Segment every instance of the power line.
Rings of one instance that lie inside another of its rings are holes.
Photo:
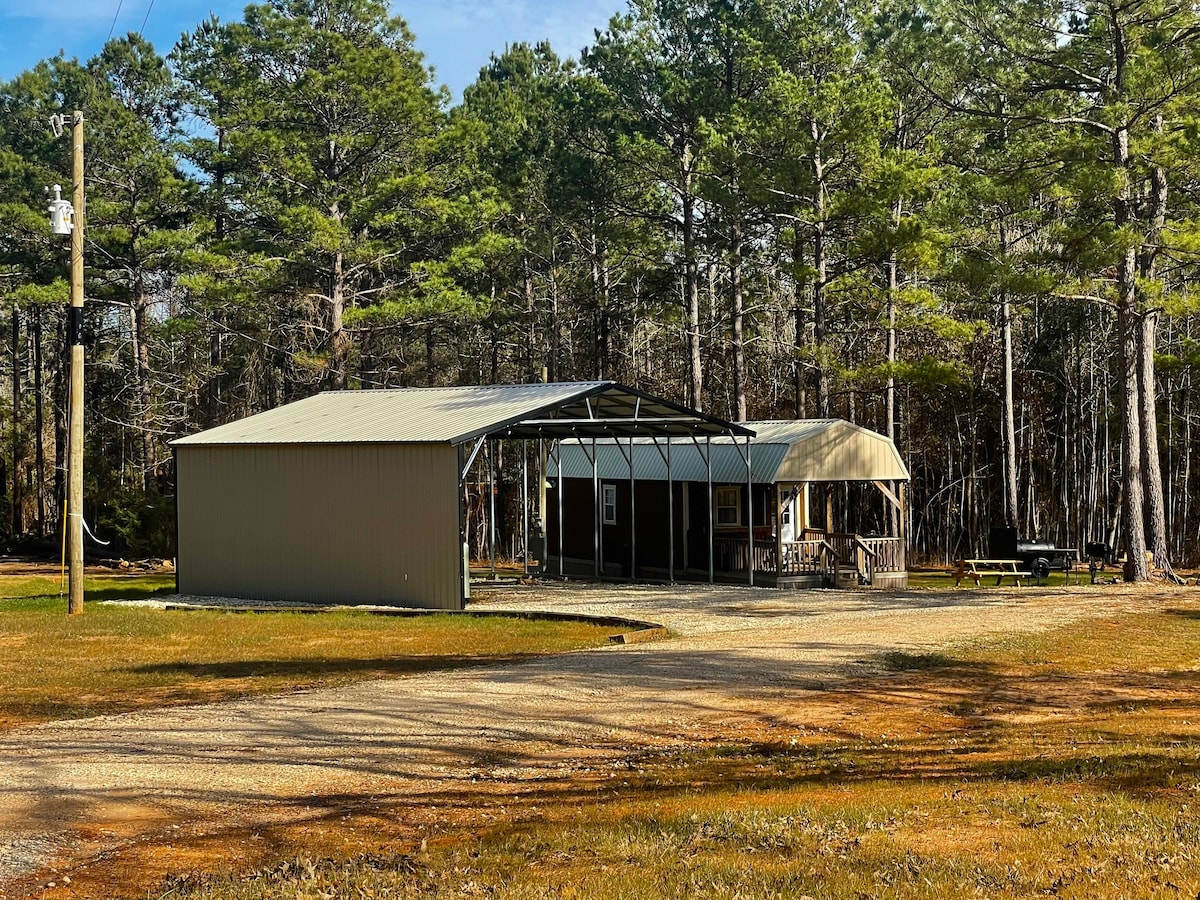
[[[123,4],[123,0],[118,0],[117,8],[107,37],[106,42],[111,39],[117,21]]]
[[[154,0],[150,0],[150,2],[141,26],[139,30],[139,34],[144,34],[145,27],[148,20],[150,14],[154,6]]]

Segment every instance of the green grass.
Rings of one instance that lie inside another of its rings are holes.
[[[579,623],[451,616],[385,617],[362,612],[241,614],[210,611],[170,611],[96,603],[100,599],[134,599],[173,589],[173,578],[156,575],[88,578],[85,614],[68,618],[64,598],[36,595],[49,579],[0,577],[0,595],[19,598],[0,602],[0,728],[168,705],[199,702],[505,661],[601,644],[619,629]]]
[[[492,826],[433,838],[424,851],[413,840],[385,843],[374,854],[329,858],[303,856],[251,873],[169,885],[171,896],[210,900],[340,897],[653,898],[876,898],[1197,897],[1200,879],[1200,605],[1186,599],[1169,608],[1082,623],[1037,635],[998,635],[925,654],[889,654],[879,660],[886,674],[773,702],[758,725],[732,730],[706,750],[663,751],[589,782],[511,798],[498,818],[495,797],[477,798]]]
[[[84,578],[85,602],[119,599],[144,599],[158,595],[175,593],[175,575],[158,573],[130,575],[89,575]],[[61,595],[62,610],[66,611],[66,580],[59,581],[58,577],[13,575],[0,575],[0,612],[7,607],[1,601],[24,598],[56,598]]]

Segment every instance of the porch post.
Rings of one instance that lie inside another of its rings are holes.
[[[707,492],[709,547],[709,558],[708,563],[710,584],[715,583],[714,569],[715,563],[714,504],[711,459],[711,435],[706,435],[705,455]]]
[[[774,503],[776,515],[775,529],[776,545],[776,578],[779,579],[783,574],[782,532],[783,506],[783,496],[778,483],[772,485],[774,496]],[[793,527],[793,541],[797,538]]]
[[[907,573],[907,483],[901,480],[898,484],[899,510],[898,509],[900,549],[899,555],[901,572]]]
[[[671,437],[667,435],[666,460],[668,495],[669,542],[669,583],[674,583],[675,543],[673,488],[671,461]]]
[[[748,568],[749,572],[748,579],[749,586],[754,587],[755,560],[754,555],[754,537],[753,532],[754,520],[753,481],[751,459],[751,439],[748,434],[745,438],[745,455],[747,474],[748,517],[749,521],[748,534]]]

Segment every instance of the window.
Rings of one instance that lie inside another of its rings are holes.
[[[617,494],[616,485],[606,484],[602,486],[603,492],[603,524],[616,524],[617,500]]]
[[[715,496],[716,522],[717,526],[736,526],[741,524],[741,505],[740,501],[741,491],[740,487],[733,486],[715,488]]]

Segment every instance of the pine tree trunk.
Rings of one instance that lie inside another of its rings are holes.
[[[794,332],[794,414],[796,419],[803,419],[807,417],[807,373],[803,361],[807,340],[807,317],[805,303],[807,292],[807,279],[801,273],[795,280],[795,295],[793,299]],[[805,242],[797,228],[793,244],[793,268],[799,272],[803,272],[805,260]]]
[[[11,531],[13,538],[24,534],[22,483],[23,469],[20,426],[21,395],[20,324],[20,312],[18,304],[13,303],[11,310],[12,413],[12,429],[11,440],[12,452]]]
[[[1002,288],[1001,303],[1003,354],[1003,407],[1004,481],[1005,523],[1010,527],[1017,527],[1019,523],[1018,477],[1015,414],[1012,308],[1007,289]],[[1007,259],[1009,239],[1006,222],[1002,219],[999,234],[1001,258]]]
[[[681,159],[682,173],[682,219],[681,223],[685,270],[685,323],[688,361],[688,405],[699,411],[703,411],[703,381],[699,313],[699,278],[695,242],[695,198],[692,192],[693,173],[691,147],[686,146]]]
[[[731,322],[733,361],[734,422],[743,422],[747,420],[746,379],[746,368],[743,329],[744,308],[742,260],[742,234],[740,222],[734,221],[731,230]]]
[[[139,446],[143,489],[149,495],[157,492],[155,445],[153,431],[153,402],[147,316],[149,301],[141,274],[134,278],[132,301],[132,315],[133,339],[138,396],[138,412]]]
[[[1119,295],[1117,316],[1120,351],[1120,378],[1122,425],[1122,490],[1121,521],[1127,557],[1125,581],[1145,581],[1149,576],[1145,557],[1146,545],[1143,512],[1143,487],[1139,388],[1140,328],[1135,306],[1135,250],[1131,247],[1122,255],[1118,268]]]
[[[349,341],[344,326],[344,316],[346,300],[346,283],[344,254],[340,251],[334,253],[330,292],[330,324],[329,339],[331,356],[329,365],[328,382],[331,389],[340,390],[346,387],[347,365],[349,354]],[[336,204],[334,210],[336,216]]]
[[[813,207],[814,230],[813,239],[813,258],[815,274],[813,286],[813,336],[816,353],[817,387],[817,418],[830,418],[830,380],[824,357],[825,353],[826,297],[825,291],[827,280],[826,233],[826,202],[825,165],[820,146],[818,128],[814,122],[811,127],[816,147],[813,158],[814,184]]]
[[[43,539],[46,535],[46,477],[44,419],[43,376],[42,309],[38,305],[33,311],[34,392],[35,434],[35,457],[37,492],[37,536]]]
[[[1127,581],[1145,581],[1149,575],[1145,557],[1146,545],[1143,511],[1143,487],[1139,389],[1140,325],[1136,302],[1137,257],[1135,247],[1131,245],[1121,251],[1117,269],[1117,323],[1120,348],[1120,374],[1122,425],[1122,492],[1121,517],[1127,560],[1124,576]],[[1113,224],[1119,232],[1133,224],[1134,214],[1130,171],[1131,163],[1129,128],[1123,124],[1112,130],[1113,165],[1119,184],[1113,205]],[[1127,39],[1120,11],[1112,6],[1111,17],[1113,48],[1113,103],[1124,99],[1128,54]]]
[[[1142,460],[1149,548],[1153,555],[1155,568],[1173,576],[1170,560],[1166,510],[1159,454],[1157,419],[1157,396],[1154,357],[1157,341],[1158,309],[1147,309],[1142,317],[1139,380],[1142,444]],[[1150,219],[1148,232],[1139,261],[1139,275],[1143,281],[1154,280],[1159,239],[1166,220],[1168,196],[1166,173],[1160,166],[1155,166],[1151,174]],[[1154,122],[1155,132],[1162,133],[1163,121],[1161,114]]]
[[[1140,363],[1138,369],[1140,405],[1142,469],[1148,549],[1152,552],[1155,568],[1171,572],[1162,477],[1158,444],[1154,357],[1157,328],[1157,311],[1149,310],[1142,316]]]

